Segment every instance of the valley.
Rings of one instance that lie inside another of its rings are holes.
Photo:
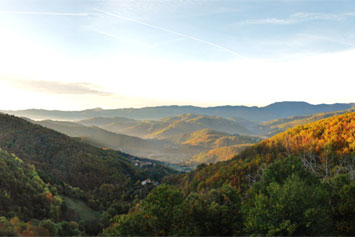
[[[194,165],[205,162],[201,157],[212,149],[221,148],[244,144],[252,144],[262,140],[254,135],[239,135],[238,132],[246,134],[251,133],[236,121],[231,119],[226,119],[214,116],[206,116],[187,114],[178,116],[154,121],[140,121],[122,118],[99,118],[76,121],[77,122],[47,120],[39,121],[29,120],[32,122],[65,134],[72,137],[77,137],[90,144],[103,148],[108,148],[117,150],[137,156],[170,163],[184,165],[190,165],[195,156],[199,156],[200,162],[193,162]],[[211,161],[226,160],[224,159],[232,158],[231,153],[218,152]],[[241,150],[244,146],[240,146],[234,151]]]

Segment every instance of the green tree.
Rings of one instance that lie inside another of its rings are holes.
[[[320,183],[313,175],[307,172],[300,164],[299,160],[293,157],[274,163],[264,174],[260,182],[255,184],[251,190],[251,200],[244,205],[245,219],[245,226],[248,233],[255,235],[325,235],[333,233],[332,222],[329,209],[329,194],[325,185]]]
[[[184,224],[184,196],[182,192],[173,186],[165,185],[161,185],[154,189],[145,199],[126,215],[117,216],[115,219],[115,224],[104,232],[105,235],[141,236],[146,235],[154,236],[158,235],[162,236],[175,235],[179,234],[183,228]]]
[[[17,235],[13,226],[6,218],[6,217],[1,216],[0,219],[0,236],[15,236]]]
[[[241,235],[243,227],[242,216],[240,212],[241,206],[241,200],[235,189],[228,185],[223,185],[222,188],[214,189],[207,193],[198,194],[194,193],[190,194],[187,199],[187,206],[186,215],[188,216],[189,224],[185,229],[186,234],[198,236],[222,236]]]
[[[64,221],[64,222],[59,223],[58,234],[60,236],[80,236],[81,234],[78,224],[74,222],[68,222]]]
[[[333,217],[337,230],[340,235],[346,235],[355,236],[355,224],[354,226],[355,220],[355,182],[350,179],[348,175],[343,174],[335,177],[331,180],[332,193],[332,197],[331,201],[333,208]]]
[[[44,228],[47,229],[50,235],[51,236],[55,236],[57,235],[59,226],[52,221],[53,220],[48,219],[41,221],[39,224],[39,226]]]

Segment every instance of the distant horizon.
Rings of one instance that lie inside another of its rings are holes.
[[[175,104],[165,105],[147,106],[139,107],[121,107],[111,108],[95,107],[91,107],[80,109],[69,110],[63,109],[39,108],[31,107],[33,108],[15,109],[6,109],[0,108],[0,111],[15,111],[36,110],[57,111],[63,111],[74,112],[78,111],[95,110],[109,110],[130,109],[142,109],[146,108],[167,107],[190,107],[205,108],[226,107],[246,107],[253,108],[251,107],[262,108],[267,107],[274,104],[281,103],[305,103],[311,105],[317,106],[318,105],[326,105],[347,104],[353,104],[355,107],[355,102],[345,102],[323,103],[312,103],[305,101],[276,101],[262,106],[258,105],[242,105],[244,104],[234,105],[230,104],[211,106],[202,106],[190,104],[183,104],[179,105]]]

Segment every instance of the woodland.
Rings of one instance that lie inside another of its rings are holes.
[[[249,123],[245,120],[187,114],[158,120],[141,121],[132,119],[102,118],[63,122],[55,121],[37,121],[0,113],[0,236],[132,236],[242,236],[249,235],[314,236],[355,236],[355,111],[345,110],[299,115],[267,121]],[[115,143],[110,147],[101,139],[109,133],[113,142],[123,138],[132,140],[129,146],[134,150],[134,142],[151,142],[148,151],[163,143],[172,150],[172,144],[179,147],[188,145],[199,152],[195,159],[169,165],[166,159],[143,158],[125,153],[118,147],[127,147],[125,143]],[[209,153],[228,148],[228,153],[235,153],[230,157],[204,158],[200,152]],[[130,135],[117,133],[119,129],[129,131]],[[101,131],[102,138],[93,139]],[[131,138],[139,133],[141,137]],[[229,126],[232,132],[228,133]]]

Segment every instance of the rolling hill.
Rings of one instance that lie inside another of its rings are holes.
[[[256,143],[260,141],[260,138],[251,136],[245,136],[236,134],[232,135],[228,134],[228,133],[216,131],[211,129],[206,128],[199,130],[193,132],[184,134],[175,141],[175,142],[187,145],[202,146],[208,148],[215,148],[222,147],[231,146],[239,144],[243,144]]]
[[[32,122],[68,135],[68,136],[80,138],[79,140],[97,147],[114,149],[140,157],[143,157],[159,161],[173,163],[181,163],[186,160],[191,158],[195,154],[201,152],[200,148],[196,147],[173,144],[169,141],[153,139],[144,139],[137,137],[114,133],[104,130],[104,129],[92,126],[88,127],[77,123],[71,122],[57,121],[46,120],[42,121],[32,121]]]
[[[215,116],[209,116],[190,114],[184,114],[178,116],[161,119],[157,121],[141,121],[137,122],[134,126],[127,127],[119,130],[120,133],[128,135],[135,136],[143,138],[147,138],[174,140],[177,136],[206,128],[218,131],[226,132],[232,134],[238,133],[239,134],[250,134],[251,132],[246,129],[242,126],[238,124],[238,122],[231,119],[226,119],[221,117]],[[88,125],[88,124],[98,126],[104,129],[109,129],[108,124],[112,125],[114,122],[117,126],[121,123],[114,118],[110,121],[109,119],[101,119],[101,121],[105,120],[107,124],[103,124],[103,122],[89,123],[86,121],[80,121],[80,123]]]
[[[203,129],[173,137],[176,140],[168,140],[146,139],[120,134],[113,133],[97,127],[92,126],[88,127],[77,123],[70,122],[46,120],[42,121],[29,121],[60,132],[73,137],[80,137],[82,141],[89,143],[98,147],[108,148],[122,151],[133,155],[171,163],[184,163],[192,159],[196,155],[200,153],[205,153],[212,149],[219,147],[233,146],[237,144],[254,143],[258,142],[260,139],[256,137],[237,135],[231,135],[227,133],[215,131],[210,129]],[[215,161],[224,160],[232,156],[225,152],[218,152]],[[204,162],[202,158],[200,162]],[[195,164],[195,162],[189,164]]]
[[[92,126],[88,127],[77,123],[71,122],[45,120],[43,121],[32,121],[32,122],[40,125],[57,131],[65,134],[72,137],[79,137],[88,142],[100,147],[104,147],[121,151],[130,154],[141,157],[145,157],[149,158],[150,154],[157,153],[161,150],[168,146],[170,144],[157,140],[153,140],[143,139],[136,137],[110,132],[106,130],[96,127]]]
[[[232,159],[242,151],[253,145],[254,144],[237,144],[239,145],[234,145],[222,147],[218,147],[213,149],[206,152],[203,152],[196,155],[190,160],[186,162],[188,166],[189,165],[196,165],[194,166],[204,163],[216,163],[222,161],[226,161]]]

